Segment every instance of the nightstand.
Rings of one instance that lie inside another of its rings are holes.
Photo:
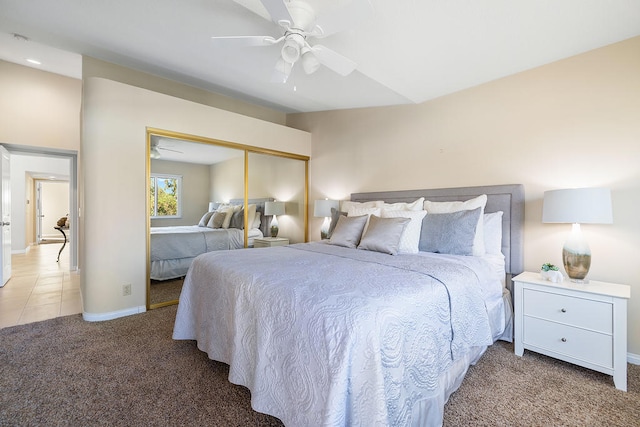
[[[526,349],[604,373],[613,376],[615,387],[623,391],[627,390],[627,301],[630,297],[630,287],[625,285],[594,281],[582,284],[572,282],[567,279],[561,283],[554,283],[542,279],[539,273],[525,272],[513,278],[514,283],[515,325],[515,354],[521,357]]]
[[[281,237],[266,237],[262,238],[254,238],[254,248],[259,248],[279,246],[284,246],[289,244],[289,239]]]

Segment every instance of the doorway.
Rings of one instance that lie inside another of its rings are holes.
[[[69,182],[60,180],[51,179],[45,180],[35,180],[36,190],[36,210],[35,217],[36,239],[36,244],[65,241],[67,236],[58,230],[58,221],[64,217],[68,218],[70,210],[69,201]]]

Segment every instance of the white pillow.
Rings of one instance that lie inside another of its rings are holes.
[[[502,222],[503,212],[501,211],[485,214],[484,215],[483,227],[484,229],[484,241],[486,254],[497,255],[502,255]]]
[[[259,229],[261,225],[261,213],[256,211],[254,221],[252,224],[251,228],[255,229]]]
[[[256,205],[254,204],[250,204],[248,205],[247,216],[247,223],[251,226],[249,227],[250,229],[253,225],[255,220],[256,212]]]
[[[369,224],[370,216],[372,215],[381,216],[381,208],[377,207],[363,207],[351,206],[347,212],[347,217],[360,216],[367,215],[367,219],[364,227],[363,234],[366,232]]]
[[[341,201],[341,212],[348,212],[350,208],[377,208],[375,207],[381,208],[384,203],[383,201],[358,202],[346,201]]]
[[[476,233],[473,246],[473,256],[482,256],[486,253],[484,242],[484,233],[483,229],[484,219],[484,211],[487,201],[487,195],[481,195],[477,197],[466,201],[440,202],[424,201],[424,209],[429,213],[450,213],[465,210],[473,210],[480,207],[481,211],[476,229]]]
[[[418,253],[422,225],[422,221],[427,214],[427,212],[423,210],[416,211],[404,210],[386,210],[385,208],[382,212],[382,218],[409,218],[410,220],[403,232],[400,241],[398,252],[401,253]]]
[[[392,210],[418,211],[422,211],[424,209],[423,204],[424,206],[424,197],[422,197],[411,203],[404,203],[402,202],[390,204],[384,203],[382,207],[384,211],[385,210],[391,211]]]

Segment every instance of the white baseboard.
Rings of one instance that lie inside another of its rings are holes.
[[[146,306],[140,306],[136,307],[132,307],[127,309],[111,312],[105,313],[91,313],[83,312],[83,319],[90,322],[105,321],[127,316],[141,313],[146,312]]]
[[[640,365],[640,355],[631,353],[627,353],[627,359],[628,363],[636,365]]]

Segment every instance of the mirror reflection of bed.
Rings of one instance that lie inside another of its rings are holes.
[[[271,217],[264,215],[264,202],[276,200],[285,202],[286,214],[278,218],[281,223],[281,235],[286,235],[292,243],[307,241],[306,202],[307,158],[292,157],[286,153],[263,153],[250,147],[165,131],[148,130],[148,139],[150,158],[148,167],[149,197],[149,241],[147,250],[149,263],[147,309],[157,308],[177,303],[188,267],[198,254],[214,250],[232,250],[253,246],[253,238],[270,237],[269,225]],[[178,212],[165,213],[161,197],[165,178],[180,180]],[[231,205],[233,212],[222,227],[213,215]],[[245,217],[245,194],[249,194],[246,203],[248,209]],[[245,228],[244,220],[252,223]]]

